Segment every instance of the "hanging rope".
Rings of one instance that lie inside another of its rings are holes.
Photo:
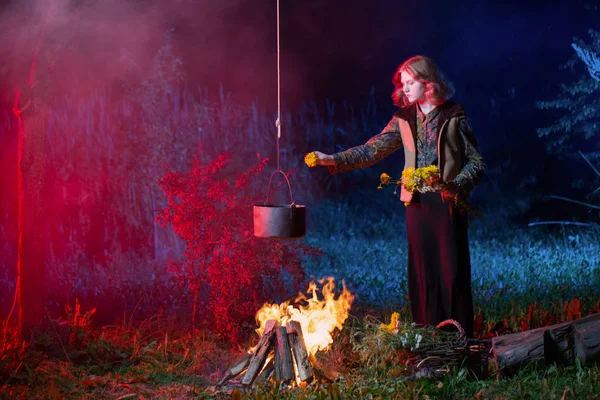
[[[277,170],[280,171],[280,145],[279,141],[281,136],[281,93],[280,70],[280,0],[277,0],[277,80],[278,100],[277,117],[276,121],[277,133]]]
[[[280,168],[280,149],[281,127],[281,96],[280,51],[280,0],[277,0],[277,98],[277,118],[275,124],[277,128],[277,168],[271,175],[269,181],[267,193],[267,197],[264,204],[268,204],[269,200],[271,184],[273,177],[276,173],[280,173],[285,179],[288,186],[290,197],[291,205],[295,207],[295,204],[289,180],[285,173]]]

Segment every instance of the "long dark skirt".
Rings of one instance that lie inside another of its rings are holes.
[[[471,338],[473,331],[473,307],[471,287],[471,271],[468,238],[468,219],[455,210],[451,211],[448,203],[443,203],[440,192],[421,194],[416,193],[411,203],[406,209],[406,215],[408,246],[408,288],[413,321],[419,324],[434,325],[446,319],[456,319],[464,329],[466,334]]]

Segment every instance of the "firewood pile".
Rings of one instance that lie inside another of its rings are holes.
[[[245,388],[274,379],[285,384],[308,384],[316,380],[325,381],[334,381],[338,378],[339,374],[320,363],[315,356],[308,352],[304,340],[300,323],[293,321],[288,321],[284,327],[277,320],[270,320],[266,323],[264,331],[257,345],[227,370],[216,387],[222,387],[226,384],[238,384]]]

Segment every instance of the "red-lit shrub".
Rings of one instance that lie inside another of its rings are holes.
[[[191,170],[187,172],[168,172],[160,183],[168,198],[168,206],[159,213],[158,220],[164,224],[170,224],[176,232],[186,243],[186,261],[181,264],[173,264],[171,268],[181,284],[188,287],[193,296],[190,301],[193,324],[208,326],[225,339],[234,340],[244,333],[255,327],[253,321],[255,314],[265,301],[283,301],[300,290],[305,277],[301,264],[304,255],[315,255],[316,251],[297,240],[278,241],[255,238],[253,234],[252,206],[264,193],[252,189],[258,175],[265,167],[266,159],[243,173],[233,171],[227,154],[222,154],[206,166],[196,159]]]

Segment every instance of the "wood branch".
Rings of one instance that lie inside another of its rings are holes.
[[[545,364],[549,362],[559,362],[571,365],[577,356],[588,362],[600,360],[600,312],[587,317],[577,320],[512,334],[499,336],[492,339],[492,349],[494,353],[497,369],[505,376],[510,375],[523,365],[531,362]]]
[[[269,320],[266,324],[263,334],[258,343],[256,350],[249,363],[248,369],[241,380],[242,385],[246,386],[250,386],[264,366],[267,357],[273,347],[275,336],[275,331],[278,325],[278,322],[274,320]]]
[[[313,367],[315,374],[320,374],[324,378],[332,382],[336,381],[339,376],[338,372],[326,366],[318,361],[314,355],[309,354],[309,359]]]
[[[571,199],[559,196],[551,195],[550,197],[552,198],[570,202],[588,207],[595,209],[600,209],[600,206],[598,206],[588,203],[583,202],[576,200]]]
[[[541,222],[532,222],[528,224],[529,227],[541,225],[571,225],[576,226],[595,227],[599,225],[596,223],[585,223],[573,221],[543,221]]]
[[[596,174],[599,178],[600,176],[600,172],[596,168],[584,154],[580,151],[579,152],[579,153],[581,156],[587,163],[592,169]]]
[[[288,382],[294,379],[294,371],[292,355],[290,344],[286,327],[279,327],[276,331],[276,336],[277,344],[275,348],[275,378],[279,381]]]
[[[287,324],[287,331],[291,347],[294,357],[300,381],[303,382],[310,383],[314,378],[303,336],[300,324],[296,321],[289,321]]]
[[[251,357],[254,352],[250,351],[243,356],[237,361],[226,371],[225,376],[221,379],[217,385],[219,387],[226,383],[228,381],[241,373],[246,370],[250,361]]]
[[[589,198],[593,196],[597,193],[600,192],[600,186],[586,196],[586,198]]]

